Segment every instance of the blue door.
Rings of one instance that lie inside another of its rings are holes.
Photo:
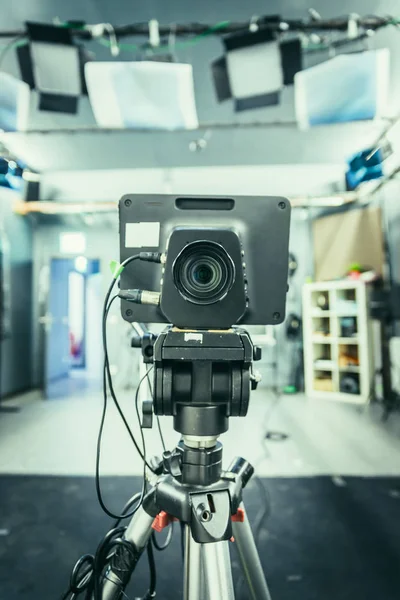
[[[68,377],[70,366],[70,348],[68,312],[69,308],[69,273],[73,267],[73,263],[71,259],[52,259],[50,266],[50,275],[48,301],[48,307],[46,327],[47,332],[46,339],[45,389],[47,393],[51,384]]]

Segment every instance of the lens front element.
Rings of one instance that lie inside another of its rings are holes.
[[[199,284],[203,285],[207,284],[211,282],[213,278],[213,271],[212,267],[204,263],[197,266],[193,269],[193,279]]]
[[[173,264],[173,274],[175,285],[183,297],[192,303],[202,305],[216,303],[226,296],[233,284],[235,276],[235,268],[232,259],[223,247],[219,243],[208,241],[197,241],[187,245],[180,253]]]

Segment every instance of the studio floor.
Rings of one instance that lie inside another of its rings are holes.
[[[271,587],[272,600],[394,600],[400,597],[400,420],[396,413],[382,423],[380,406],[363,408],[326,402],[311,401],[301,395],[277,397],[269,391],[260,388],[252,397],[247,419],[231,419],[229,432],[222,437],[226,467],[234,456],[242,455],[252,462],[267,494],[253,483],[248,488],[245,499],[251,521],[258,524],[256,534],[261,558]],[[56,600],[66,588],[70,569],[81,554],[92,552],[111,524],[97,504],[93,479],[96,443],[102,405],[101,393],[89,391],[45,401],[33,393],[11,401],[22,408],[20,412],[0,414],[0,600]],[[115,410],[110,403],[102,446],[101,467],[105,500],[112,510],[118,511],[130,495],[139,489],[142,466]],[[170,550],[156,557],[158,568],[158,598],[169,600],[181,598],[181,561],[177,534]],[[143,560],[134,579],[130,599],[145,592],[147,580],[147,566]],[[133,391],[120,394],[125,414],[136,432],[137,428]],[[169,418],[162,418],[161,423],[168,447],[173,447],[179,439]],[[161,446],[156,428],[146,433],[147,454],[160,454]],[[238,600],[248,598],[236,565],[234,571]],[[270,516],[261,520],[267,496],[271,504]]]

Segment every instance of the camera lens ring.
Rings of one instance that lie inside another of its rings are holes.
[[[235,266],[231,257],[221,245],[213,241],[200,240],[190,243],[181,250],[174,262],[172,268],[174,283],[181,296],[193,304],[202,305],[212,304],[222,300],[227,295],[235,280]]]

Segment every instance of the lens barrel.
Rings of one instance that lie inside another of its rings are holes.
[[[175,285],[181,295],[192,304],[205,305],[217,302],[224,298],[231,288],[235,278],[235,268],[232,258],[220,244],[210,241],[196,241],[187,245],[178,255],[173,265],[173,277]]]

